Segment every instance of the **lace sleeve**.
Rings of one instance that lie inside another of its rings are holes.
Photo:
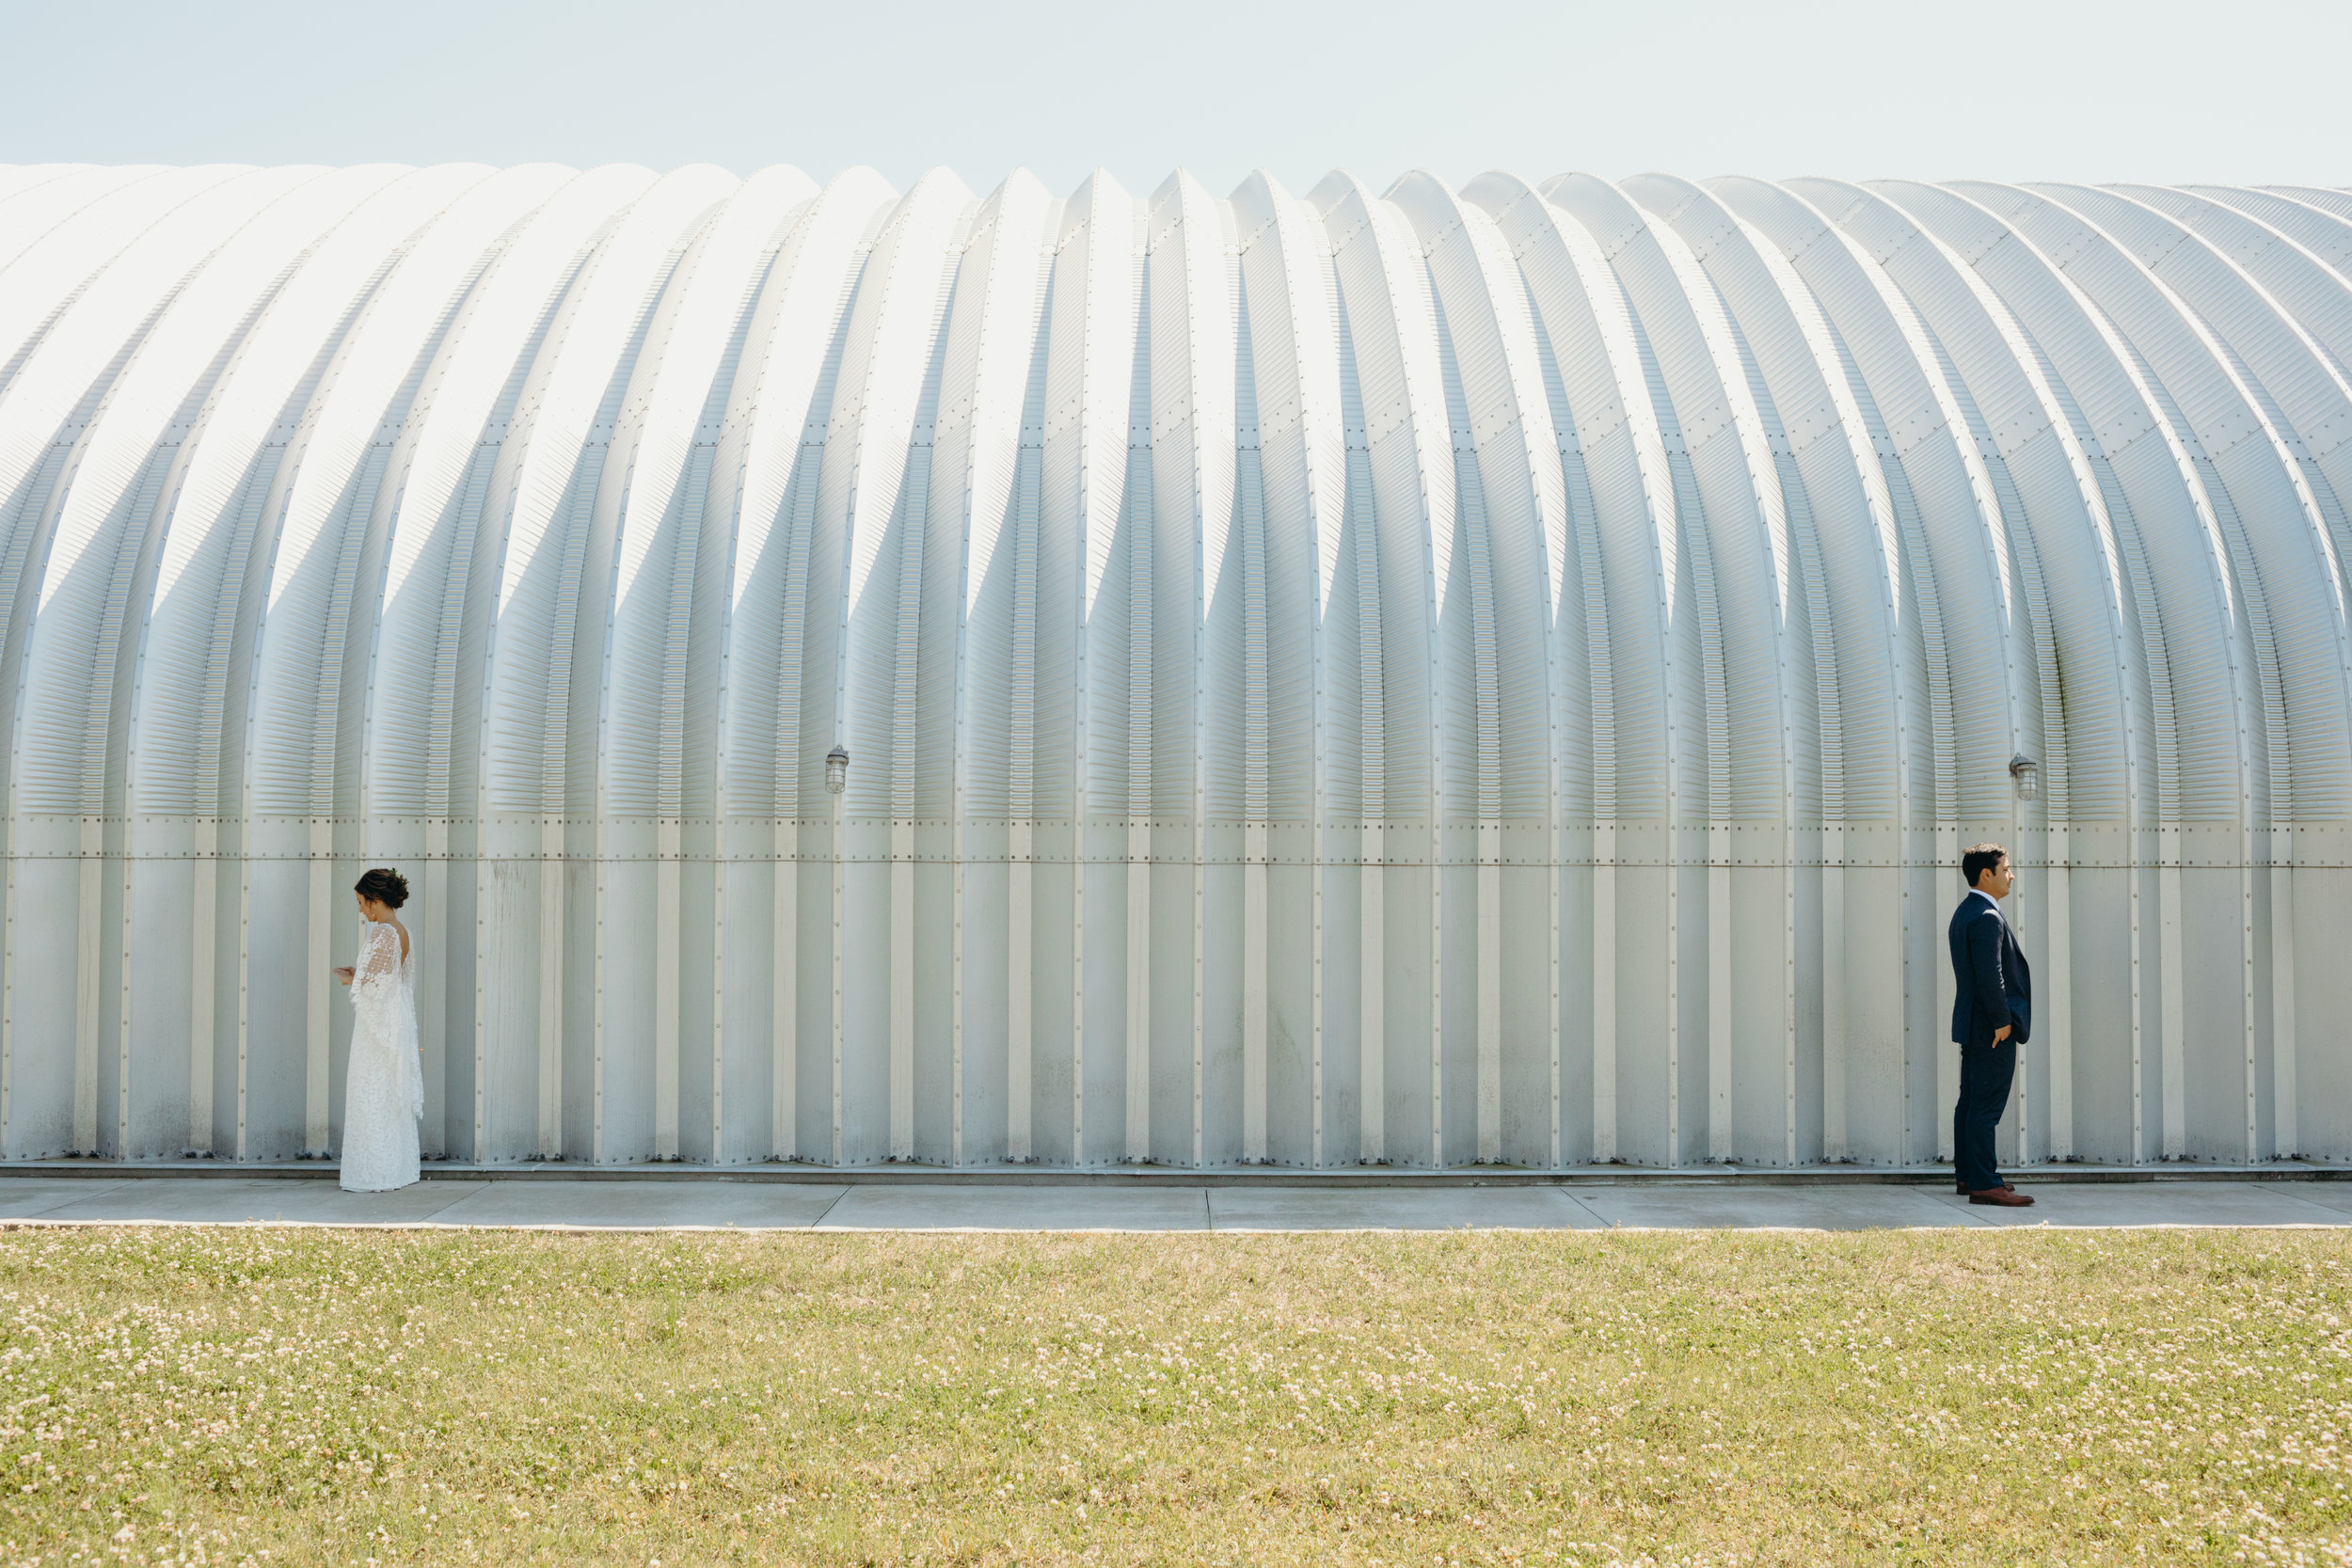
[[[389,923],[368,922],[363,932],[361,947],[352,987],[354,1004],[389,997],[398,980],[400,964],[398,934]]]

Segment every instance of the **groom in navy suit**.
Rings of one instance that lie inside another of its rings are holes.
[[[1999,907],[2016,882],[2006,850],[1997,845],[1979,844],[1963,852],[1960,870],[1971,889],[1950,919],[1947,937],[1957,985],[1951,1036],[1962,1051],[1960,1091],[1954,1113],[1954,1155],[1959,1190],[1976,1204],[2025,1207],[2036,1200],[2014,1190],[1996,1172],[1994,1132],[2007,1104],[2020,1047],[2029,1038],[2031,1017],[2030,974],[2021,948]]]

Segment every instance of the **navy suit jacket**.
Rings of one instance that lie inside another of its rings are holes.
[[[2029,1038],[2031,1013],[2030,972],[2016,938],[1994,903],[1971,891],[1950,919],[1947,938],[1958,986],[1952,1020],[1952,1039],[1964,1046],[1990,1047],[1994,1032],[2005,1024],[2010,1026],[2010,1043],[2022,1044]]]

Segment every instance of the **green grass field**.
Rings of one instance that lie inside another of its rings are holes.
[[[0,1232],[0,1556],[12,1562],[1606,1563],[2343,1563],[2352,1560],[2351,1243],[2323,1231],[1061,1236],[609,1235],[262,1229],[28,1229]]]

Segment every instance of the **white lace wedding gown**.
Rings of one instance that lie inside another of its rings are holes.
[[[356,1012],[346,1074],[346,1097],[340,1176],[343,1190],[379,1192],[417,1182],[420,1175],[419,1118],[422,1110],[422,1083],[413,983],[414,958],[403,959],[401,933],[389,922],[365,921],[350,992]]]

